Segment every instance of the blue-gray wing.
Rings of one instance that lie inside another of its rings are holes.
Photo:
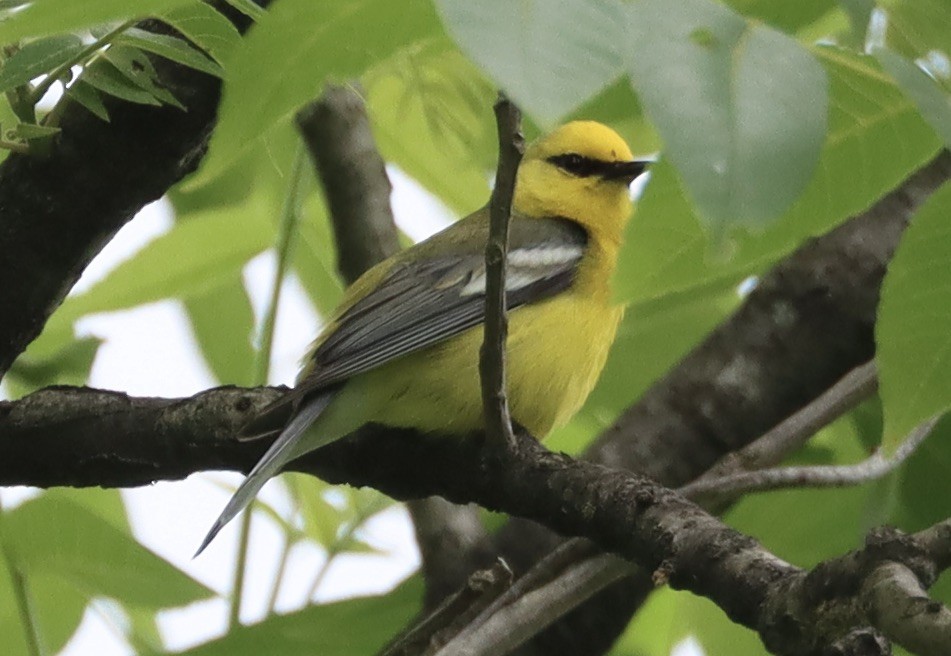
[[[338,318],[334,332],[323,340],[313,354],[314,363],[309,376],[300,383],[311,389],[333,384],[402,356],[439,343],[482,323],[485,309],[485,270],[481,244],[476,252],[460,256],[457,252],[450,258],[410,261],[396,266],[377,288],[359,301]],[[507,306],[509,310],[553,296],[570,286],[587,241],[586,232],[575,223],[560,219],[524,219],[512,222],[506,281]]]
[[[355,303],[336,319],[334,331],[319,341],[306,375],[291,392],[263,410],[242,432],[243,437],[251,438],[280,428],[303,399],[341,383],[353,375],[365,372],[398,358],[444,341],[482,323],[485,310],[484,236],[465,251],[455,247],[451,256],[404,258],[391,269],[375,289]],[[563,219],[528,219],[513,217],[510,230],[506,283],[507,308],[511,311],[528,304],[552,297],[570,286],[587,243],[587,234],[579,224]],[[451,228],[433,239],[453,239]],[[487,236],[487,225],[481,227]]]

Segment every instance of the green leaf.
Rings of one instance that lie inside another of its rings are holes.
[[[161,106],[161,101],[155,95],[142,88],[117,68],[110,62],[101,58],[85,69],[81,79],[88,84],[105,93],[129,102],[148,105]]]
[[[913,105],[872,57],[855,55],[837,48],[816,48],[816,53],[826,67],[830,82],[829,131],[821,154],[819,167],[803,195],[781,220],[754,235],[739,234],[716,250],[670,165],[664,159],[652,166],[650,181],[627,228],[625,244],[613,285],[620,298],[641,301],[728,280],[738,283],[745,277],[761,271],[809,237],[823,233],[847,218],[862,211],[934,156],[941,143]]]
[[[372,64],[390,55],[398,49],[439,31],[431,4],[426,0],[412,0],[396,3],[385,0],[355,0],[333,3],[316,3],[311,0],[283,0],[274,5],[248,35],[230,65],[219,111],[219,121],[195,185],[205,182],[220,173],[278,123],[318,94],[327,77],[346,79],[358,76]]]
[[[120,490],[113,488],[52,488],[44,491],[43,495],[51,500],[62,500],[67,503],[81,506],[85,509],[124,533],[131,535],[132,529]]]
[[[180,656],[259,656],[263,654],[279,654],[283,656],[349,656],[375,653],[393,637],[420,610],[423,588],[420,577],[413,577],[386,595],[360,598],[329,604],[310,606],[302,610],[284,615],[271,617],[258,624],[237,627],[221,638],[179,653]]]
[[[767,656],[767,652],[756,632],[730,620],[719,607],[707,598],[687,593],[676,594],[675,614],[679,620],[676,629],[682,633],[674,644],[690,635],[701,645],[703,654],[729,654],[729,656]]]
[[[874,51],[877,58],[918,107],[922,115],[942,138],[946,146],[951,146],[951,95],[944,91],[936,80],[930,76],[915,63],[899,55],[883,49]]]
[[[105,50],[104,58],[136,86],[150,94],[162,103],[171,105],[185,111],[185,106],[169,91],[159,83],[158,74],[148,56],[142,51],[134,47],[116,44]]]
[[[884,449],[893,450],[918,423],[951,408],[951,273],[946,264],[951,260],[951,227],[947,221],[951,210],[951,184],[945,184],[918,211],[903,236],[885,277],[876,327],[877,361],[879,369],[880,391],[885,413]]]
[[[932,51],[940,51],[946,58],[951,52],[951,15],[946,0],[885,0],[879,3],[886,12],[886,43],[888,48],[913,59],[925,56]]]
[[[303,533],[325,548],[329,548],[335,542],[340,528],[344,520],[344,512],[327,502],[322,493],[328,488],[328,484],[312,476],[289,472],[282,476],[282,480],[286,483],[289,493],[294,500],[303,520]]]
[[[253,376],[254,350],[251,342],[254,323],[254,316],[244,287],[240,269],[233,273],[231,277],[215,288],[197,292],[185,300],[185,308],[203,356],[220,384],[254,385]]]
[[[852,28],[853,40],[856,45],[864,46],[869,25],[876,5],[875,0],[839,0],[839,3],[848,16]]]
[[[83,79],[78,79],[69,87],[66,93],[67,97],[77,102],[96,116],[105,121],[109,122],[109,115],[98,90]]]
[[[337,272],[335,243],[327,212],[322,199],[317,193],[312,193],[301,205],[301,219],[298,225],[298,242],[292,252],[292,262],[302,284],[320,314],[324,316],[330,316],[337,306],[343,295],[344,287]]]
[[[10,370],[6,379],[12,394],[16,399],[40,388],[52,385],[85,385],[101,341],[96,338],[90,337],[77,340],[60,349],[51,356],[39,357],[34,356],[29,349],[16,360]]]
[[[75,32],[108,22],[114,22],[142,17],[166,11],[171,7],[192,4],[199,0],[137,0],[133,2],[126,0],[84,0],[80,3],[73,0],[34,0],[28,6],[9,16],[0,23],[0,43],[11,43],[27,37],[36,37],[66,32]]]
[[[0,72],[0,93],[18,86],[25,84],[37,77],[50,72],[62,65],[71,62],[84,48],[82,41],[78,36],[70,34],[41,39],[27,43],[4,62]]]
[[[39,571],[26,576],[25,584],[34,622],[37,628],[42,654],[57,654],[66,644],[79,627],[88,601],[88,597],[58,577],[45,575]],[[7,567],[3,563],[0,567],[0,633],[4,641],[3,650],[4,656],[33,656],[26,646],[24,628],[17,607]]]
[[[439,0],[438,7],[447,29],[465,53],[481,66],[522,108],[548,127],[603,89],[622,73],[624,60],[617,46],[630,38],[625,34],[621,5],[613,1],[562,0],[553,2],[494,0],[475,3],[464,0]]]
[[[779,2],[772,0],[727,0],[727,4],[737,12],[748,18],[761,21],[779,30],[789,34],[793,34],[817,22],[837,7],[835,0],[802,0],[793,3]]]
[[[20,123],[15,127],[14,131],[19,138],[29,141],[35,139],[44,139],[55,135],[62,131],[60,128],[28,123]]]
[[[224,0],[230,5],[256,21],[265,15],[266,11],[252,0]]]
[[[825,133],[828,100],[826,74],[814,57],[788,36],[760,24],[750,23],[721,5],[708,0],[688,0],[671,4],[665,0],[641,0],[629,6],[629,72],[636,91],[665,142],[664,153],[674,164],[700,213],[721,236],[735,224],[761,225],[781,216],[800,195],[814,172]]]
[[[135,28],[129,28],[112,41],[117,45],[126,45],[156,54],[189,67],[221,78],[224,72],[220,65],[185,40],[164,34],[158,34]]]
[[[58,312],[58,322],[68,325],[85,314],[119,310],[171,297],[188,298],[219,286],[240,270],[248,260],[268,247],[271,239],[270,227],[261,218],[268,208],[259,206],[258,211],[235,213],[228,208],[193,215],[186,221],[179,221],[172,230],[151,242],[133,258],[122,263],[107,277],[83,294],[68,298]]]
[[[241,43],[241,35],[233,24],[226,17],[204,2],[183,5],[162,13],[162,20],[173,26],[194,43],[204,50],[224,68],[227,64]]]
[[[609,125],[625,138],[635,155],[651,156],[659,152],[663,146],[654,126],[649,121],[644,113],[639,100],[634,93],[627,78],[618,80],[569,116],[569,120],[595,120]]]
[[[394,163],[459,214],[467,214],[485,203],[489,194],[489,173],[495,169],[496,153],[495,123],[490,108],[498,92],[447,39],[442,38],[405,50],[370,70],[363,79],[368,109],[377,143],[385,159]]]
[[[951,417],[945,416],[935,427],[932,434],[909,459],[900,471],[899,496],[898,508],[888,522],[907,532],[920,531],[948,517],[947,500],[951,494],[951,477],[946,476],[951,464]]]
[[[29,574],[28,584],[35,615],[41,631],[41,637],[46,648],[44,653],[54,654],[63,649],[76,632],[81,623],[90,598],[88,594],[55,575],[48,575],[44,572],[34,571]]]
[[[136,606],[158,609],[179,606],[210,597],[213,592],[140,545],[127,532],[119,530],[79,505],[63,499],[42,497],[24,503],[4,517],[4,536],[16,556],[18,564],[29,577],[34,573],[59,577],[75,586],[89,596],[106,596]]]

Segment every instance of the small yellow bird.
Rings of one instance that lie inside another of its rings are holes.
[[[339,439],[370,422],[440,434],[465,434],[483,428],[483,415],[478,364],[485,300],[484,250],[488,234],[488,207],[484,207],[443,231],[371,268],[348,289],[339,309],[317,340],[293,391],[268,408],[244,432],[259,432],[258,427],[273,427],[274,420],[290,416],[277,438],[235,493],[195,554],[201,553],[222,527],[250,503],[264,483],[293,459]],[[612,302],[609,287],[625,224],[631,212],[630,183],[645,170],[647,162],[634,160],[627,143],[613,130],[595,121],[570,122],[528,146],[518,171],[510,227],[506,288],[510,324],[507,345],[507,385],[512,419],[540,439],[565,422],[582,406],[601,372],[624,310]]]

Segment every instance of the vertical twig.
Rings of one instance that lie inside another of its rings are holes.
[[[255,365],[255,381],[261,385],[266,385],[269,373],[275,323],[283,282],[290,257],[290,251],[297,233],[297,223],[299,214],[297,206],[304,159],[303,149],[299,147],[295,156],[283,205],[276,243],[277,260],[275,273],[262,323]],[[229,609],[229,631],[239,624],[241,601],[243,594],[253,502],[251,506],[244,511],[239,529],[239,550],[233,580],[231,603]]]
[[[29,592],[25,578],[17,563],[14,555],[1,531],[0,532],[0,549],[9,574],[20,621],[23,629],[27,649],[30,656],[42,656],[42,652],[39,633],[29,596]],[[3,509],[0,505],[0,521],[2,521]]]
[[[505,387],[505,344],[507,333],[505,286],[505,268],[508,246],[508,230],[517,172],[524,150],[524,140],[520,130],[521,115],[517,107],[501,93],[494,107],[498,127],[499,147],[499,159],[494,188],[490,200],[490,231],[485,251],[486,269],[486,306],[483,343],[480,353],[480,372],[486,433],[487,439],[508,449],[515,446]]]

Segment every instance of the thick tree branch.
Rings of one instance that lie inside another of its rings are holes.
[[[12,153],[0,166],[0,279],[6,282],[0,287],[0,378],[41,330],[50,314],[58,307],[90,261],[124,224],[148,203],[161,197],[170,186],[196,168],[215,120],[220,88],[220,80],[156,56],[153,61],[162,84],[189,109],[185,112],[171,106],[155,107],[104,98],[111,118],[107,124],[74,102],[64,109],[60,122],[61,132],[46,157]],[[243,30],[249,21],[223,3],[221,9]],[[149,20],[142,26],[153,31],[169,31],[165,26]]]
[[[951,156],[944,152],[867,210],[824,236],[811,240],[761,278],[758,285],[738,311],[712,333],[639,400],[589,450],[585,457],[610,466],[640,471],[665,484],[676,487],[694,479],[728,453],[743,447],[823,393],[850,370],[871,359],[874,352],[873,330],[880,286],[889,260],[912,214],[951,174]],[[616,583],[518,652],[524,655],[594,655],[606,651],[653,587],[650,576],[642,575]],[[525,571],[557,545],[560,539],[546,530],[523,520],[512,520],[498,535],[499,552],[517,572]]]
[[[925,588],[932,583],[940,566],[951,561],[946,527],[935,527],[920,539],[882,530],[873,535],[866,549],[825,564],[808,573],[788,565],[675,493],[641,477],[548,452],[531,437],[517,432],[515,449],[487,453],[478,437],[464,441],[429,438],[412,432],[369,426],[343,441],[304,457],[292,466],[332,481],[373,486],[399,499],[438,494],[456,502],[476,502],[482,506],[539,521],[562,534],[588,537],[605,549],[641,563],[660,580],[711,598],[734,620],[759,631],[769,649],[778,654],[816,655],[870,622],[856,593],[870,574],[885,563],[896,562],[910,569]],[[261,404],[273,398],[277,391],[219,388],[186,400],[138,399],[87,389],[64,388],[41,391],[20,401],[0,404],[0,484],[134,485],[157,479],[179,478],[204,468],[249,470],[267,444],[239,442],[232,437],[234,428]]]
[[[456,640],[465,642],[459,649],[468,645],[494,645],[501,651],[501,639],[508,646],[519,646],[516,636],[523,640],[544,628],[600,590],[622,577],[635,573],[637,569],[617,557],[593,558],[590,542],[583,539],[574,539],[566,542],[540,560],[510,589],[474,620]],[[714,513],[721,511],[739,496],[733,489],[711,495],[711,484],[720,485],[738,475],[761,473],[754,471],[775,465],[799,449],[819,430],[855,407],[877,389],[877,377],[874,361],[855,368],[814,401],[742,449],[729,454],[699,478],[677,491]],[[517,591],[535,591],[535,579],[553,570],[558,569],[556,579],[545,581],[546,595],[534,595],[531,603],[523,601],[517,605],[509,597]],[[903,448],[900,458],[904,459],[914,448]],[[491,630],[484,627],[488,622],[494,626]],[[499,616],[486,617],[493,611]]]

